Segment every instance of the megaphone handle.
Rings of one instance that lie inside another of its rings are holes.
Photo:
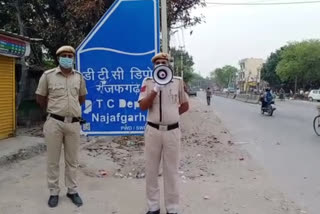
[[[160,87],[159,101],[159,110],[160,118],[160,122],[162,122],[162,92]]]

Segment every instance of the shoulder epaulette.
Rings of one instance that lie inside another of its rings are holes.
[[[44,72],[44,74],[48,74],[53,72],[57,69],[55,68],[48,70]]]
[[[182,77],[176,76],[175,76],[172,78],[182,80]]]
[[[84,75],[82,73],[76,70],[73,70],[74,72],[79,74],[82,75]]]

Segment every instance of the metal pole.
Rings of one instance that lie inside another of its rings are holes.
[[[184,71],[183,66],[184,68],[183,63],[184,65],[183,60],[183,55],[184,53],[182,48],[181,51],[181,77],[183,81],[184,75]]]
[[[168,33],[167,16],[167,0],[161,0],[161,17],[162,39],[162,52],[167,53],[168,53]]]

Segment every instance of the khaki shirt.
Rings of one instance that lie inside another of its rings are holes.
[[[149,109],[147,119],[148,121],[156,124],[167,125],[173,124],[179,122],[180,117],[179,112],[179,108],[182,103],[188,102],[188,97],[184,90],[184,84],[181,78],[177,77],[174,77],[171,83],[167,84],[161,90],[161,94],[159,91],[154,100],[152,105]],[[155,85],[155,83],[152,78],[146,78],[142,84],[139,100],[140,101],[151,93]],[[160,93],[161,95],[161,104],[160,101]]]
[[[81,107],[79,101],[79,96],[83,96],[87,94],[86,85],[81,73],[75,70],[73,70],[71,74],[67,76],[64,75],[59,67],[46,71],[41,77],[36,92],[36,94],[43,96],[47,96],[48,98],[47,112],[50,113],[62,116],[81,117]]]

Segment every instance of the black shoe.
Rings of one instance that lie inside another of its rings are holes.
[[[160,214],[160,209],[156,211],[149,211],[145,214]]]
[[[83,205],[82,199],[80,197],[78,193],[70,194],[68,192],[66,196],[71,199],[71,200],[75,205],[79,207]]]
[[[59,196],[57,195],[51,195],[49,198],[48,202],[48,206],[52,208],[56,207],[58,204],[59,200]]]

